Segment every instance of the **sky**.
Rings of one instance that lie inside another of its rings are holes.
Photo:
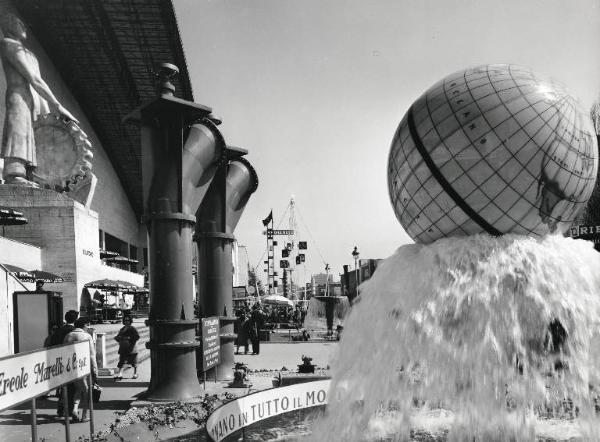
[[[220,128],[228,144],[249,150],[247,157],[259,176],[259,187],[251,198],[234,233],[240,245],[246,245],[250,264],[265,280],[266,239],[262,222],[272,208],[276,229],[290,229],[289,212],[284,216],[292,195],[295,201],[296,241],[308,241],[305,265],[296,268],[294,282],[310,281],[310,274],[323,273],[327,262],[336,281],[345,264],[354,267],[352,252],[356,245],[361,259],[389,257],[402,244],[412,242],[396,219],[387,190],[387,159],[394,130],[413,101],[444,76],[477,64],[508,63],[527,66],[538,73],[559,80],[588,110],[600,92],[600,0],[250,0],[173,0],[196,102],[209,106],[224,121]],[[280,246],[287,238],[278,237]]]

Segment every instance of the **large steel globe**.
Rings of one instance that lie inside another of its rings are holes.
[[[448,76],[427,90],[410,108],[399,125],[392,142],[388,163],[388,188],[396,216],[406,231],[416,242],[429,243],[443,237],[468,235],[484,232],[494,235],[509,233],[538,236],[553,233],[564,233],[590,197],[595,183],[598,161],[596,138],[590,119],[561,85],[541,78],[526,68],[513,65],[485,65],[464,70]]]

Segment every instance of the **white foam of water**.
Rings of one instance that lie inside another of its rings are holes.
[[[303,326],[309,330],[327,330],[326,313],[326,301],[313,297],[309,301],[306,317]],[[330,300],[335,301],[333,320],[333,329],[335,330],[338,325],[343,325],[344,320],[350,309],[348,298],[344,296],[332,296]]]
[[[318,420],[313,431],[313,439],[321,441],[349,441],[380,440],[408,440],[411,428],[425,426],[434,430],[449,429],[447,441],[508,441],[532,440],[560,428],[569,427],[565,434],[577,434],[584,440],[600,440],[600,423],[594,413],[589,386],[598,384],[600,361],[600,256],[588,242],[553,236],[538,239],[511,235],[495,238],[484,234],[456,239],[443,239],[427,246],[414,244],[400,247],[395,254],[380,265],[372,278],[362,286],[360,299],[346,320],[345,330],[337,356],[332,362],[333,378],[326,418]],[[549,406],[557,407],[568,396],[579,409],[579,418],[569,421],[565,412],[562,420],[545,422],[535,416]],[[557,318],[569,334],[563,351],[555,354],[551,349],[548,324]],[[557,358],[568,364],[569,370],[553,371]],[[423,410],[438,410],[439,416],[419,417]],[[524,366],[522,375],[515,369],[518,360]]]

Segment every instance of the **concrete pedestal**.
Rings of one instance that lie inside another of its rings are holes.
[[[105,278],[128,281],[142,287],[144,276],[102,264],[99,252],[99,223],[98,214],[71,198],[65,193],[61,193],[51,190],[4,184],[0,186],[0,200],[4,206],[8,206],[23,213],[29,223],[22,225],[0,227],[3,236],[39,247],[41,251],[42,269],[25,266],[25,270],[44,270],[55,274],[63,278],[64,282],[55,284],[46,283],[43,289],[63,293],[63,310],[81,310],[82,294],[85,284],[92,281]],[[0,257],[7,262],[12,261],[0,251]]]

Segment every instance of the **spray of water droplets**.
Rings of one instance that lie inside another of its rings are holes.
[[[372,278],[362,285],[360,298],[346,320],[344,333],[336,359],[332,362],[333,377],[326,417],[315,424],[312,439],[322,441],[342,441],[397,440],[500,441],[559,440],[574,437],[581,440],[600,440],[600,422],[594,412],[595,388],[600,379],[600,255],[588,242],[553,236],[538,239],[512,235],[495,238],[484,234],[455,239],[442,239],[430,245],[404,245],[380,265]]]

